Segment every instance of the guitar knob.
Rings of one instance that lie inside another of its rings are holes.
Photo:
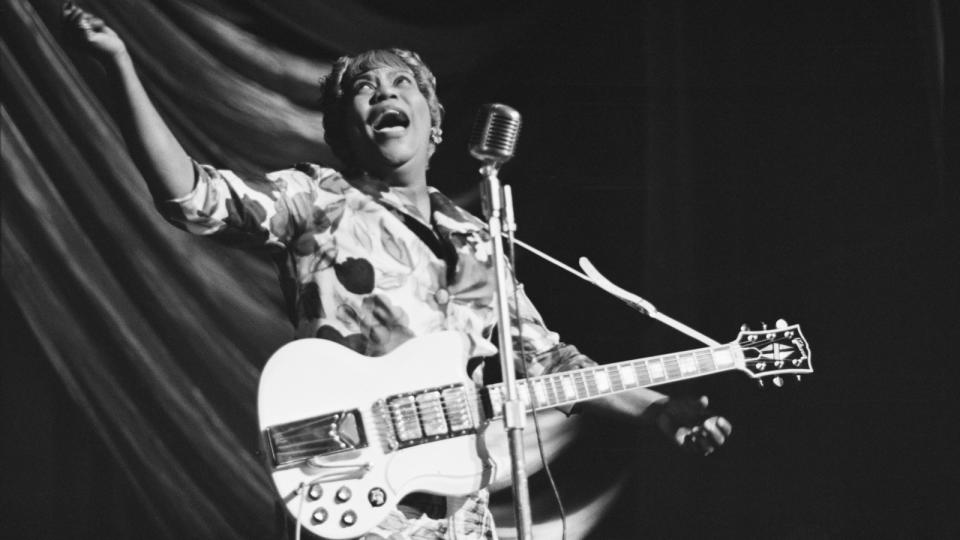
[[[351,490],[347,486],[343,486],[337,490],[336,495],[336,500],[339,502],[346,502],[350,499],[352,495]]]
[[[368,500],[373,507],[379,507],[385,504],[387,497],[385,491],[381,488],[377,487],[370,490],[368,494]]]
[[[344,513],[341,518],[341,524],[344,526],[351,526],[355,524],[357,520],[357,516],[355,512],[350,510]]]
[[[788,324],[785,320],[781,318],[776,321],[775,326],[778,329],[783,329],[787,328]]]
[[[312,515],[311,514],[311,519],[314,524],[321,524],[325,522],[328,518],[328,513],[325,509],[321,507],[314,511]]]
[[[743,333],[744,332],[750,331],[750,327],[746,324],[745,323],[741,325],[740,329]]]
[[[315,483],[310,485],[308,492],[308,498],[315,501],[321,498],[322,494],[323,494],[323,490],[320,484]]]
[[[782,378],[783,377],[777,376],[773,378],[773,382],[775,386],[779,387],[783,387],[784,382]]]

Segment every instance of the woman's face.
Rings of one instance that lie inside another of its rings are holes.
[[[401,167],[416,171],[419,166],[425,173],[430,153],[430,138],[431,118],[428,101],[419,90],[413,73],[408,69],[392,66],[384,66],[365,72],[352,81],[350,87],[345,89],[353,96],[346,115],[347,135],[350,146],[361,168],[382,178],[387,177]]]

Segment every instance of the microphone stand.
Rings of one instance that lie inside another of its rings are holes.
[[[516,228],[513,218],[512,202],[509,187],[502,188],[498,177],[499,163],[489,160],[479,170],[484,179],[482,186],[483,212],[487,220],[491,237],[498,303],[499,345],[502,374],[506,397],[503,407],[504,423],[507,431],[511,460],[511,474],[514,498],[514,510],[519,540],[532,539],[532,523],[529,494],[525,465],[523,435],[526,417],[526,410],[519,396],[515,373],[515,364],[508,297],[508,289],[512,282],[508,277],[503,242],[503,229],[512,235]],[[509,206],[504,213],[505,204]]]

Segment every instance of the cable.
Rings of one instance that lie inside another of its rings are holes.
[[[538,449],[541,461],[559,511],[561,523],[561,539],[566,540],[567,526],[566,517],[560,494],[545,453],[537,412],[537,401],[536,392],[530,391],[531,410]],[[528,353],[523,345],[523,327],[521,320],[519,306],[519,285],[516,275],[516,266],[514,242],[514,237],[512,229],[508,229],[507,239],[508,249],[508,258],[512,267],[513,307],[517,322],[519,348],[520,352],[520,359],[523,364],[523,368],[521,372],[521,379],[528,379],[526,354]]]

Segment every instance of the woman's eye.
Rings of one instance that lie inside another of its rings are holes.
[[[372,91],[374,87],[372,83],[368,81],[362,81],[355,83],[353,88],[354,92],[358,94],[367,92]]]
[[[406,75],[401,75],[396,78],[394,82],[394,86],[408,86],[412,83],[412,79]]]

